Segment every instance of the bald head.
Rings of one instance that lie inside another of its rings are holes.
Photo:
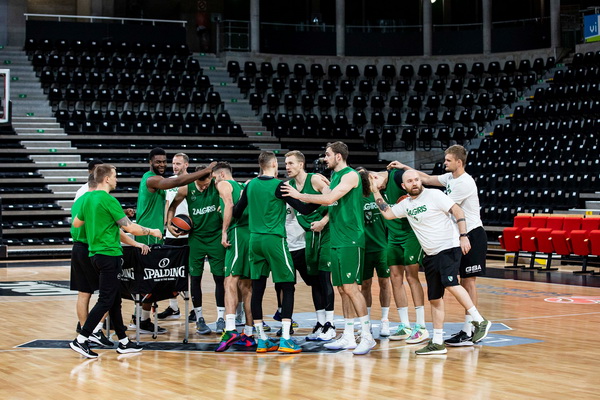
[[[402,186],[411,197],[415,198],[419,196],[422,192],[423,188],[419,173],[415,170],[409,170],[404,172],[403,177],[402,175],[403,182]]]
[[[412,169],[410,170],[404,171],[402,178],[404,184],[405,183],[410,179],[414,179],[416,177],[418,178],[419,175],[417,171]]]

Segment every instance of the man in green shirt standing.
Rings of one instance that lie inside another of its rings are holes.
[[[98,165],[94,173],[94,177],[98,189],[88,194],[73,222],[73,227],[78,228],[84,226],[89,248],[89,252],[94,268],[99,271],[99,297],[97,303],[90,312],[80,333],[75,340],[69,344],[72,349],[87,358],[97,358],[98,354],[89,349],[88,341],[93,330],[98,324],[107,311],[114,325],[119,341],[117,352],[122,353],[128,353],[141,351],[142,347],[130,341],[125,333],[121,311],[120,282],[118,276],[121,272],[122,248],[120,244],[120,228],[134,235],[150,235],[160,239],[163,235],[160,230],[147,228],[131,222],[122,209],[120,203],[108,193],[115,189],[117,183],[116,168],[108,164]]]
[[[208,167],[190,174],[185,174],[172,178],[168,178],[164,177],[167,166],[167,159],[166,152],[161,148],[153,148],[149,154],[149,160],[150,170],[143,175],[138,192],[138,197],[136,215],[136,220],[138,224],[165,232],[164,231],[166,219],[165,213],[166,195],[166,190],[177,187],[184,186],[198,179],[211,175],[213,166],[217,163],[213,163]],[[151,303],[142,303],[142,314],[140,324],[140,329],[141,333],[154,333],[154,325],[150,319]],[[146,235],[136,238],[136,240],[147,245],[158,244],[162,244],[162,239],[157,239]],[[167,332],[166,329],[158,327],[158,333],[163,334]]]
[[[362,184],[357,172],[347,165],[348,147],[342,141],[327,144],[325,155],[325,161],[329,169],[333,170],[329,191],[322,194],[304,194],[299,192],[290,185],[286,185],[284,189],[284,196],[290,196],[305,202],[325,205],[329,205],[330,227],[332,282],[338,289],[342,298],[342,303],[346,324],[342,338],[323,346],[329,349],[354,349],[353,354],[360,355],[368,353],[376,344],[371,333],[371,328],[365,299],[360,290],[361,274],[364,258],[365,245],[364,230],[364,220],[362,202]],[[360,344],[356,344],[353,331],[354,310],[358,315],[361,325],[361,337]]]

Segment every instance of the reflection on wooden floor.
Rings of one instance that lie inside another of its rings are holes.
[[[2,316],[0,350],[0,399],[80,399],[86,397],[102,399],[166,398],[171,397],[213,399],[237,398],[350,399],[408,398],[423,399],[530,399],[599,398],[596,368],[600,354],[595,337],[600,330],[600,288],[486,278],[478,279],[480,299],[478,309],[497,326],[482,345],[464,348],[450,348],[446,356],[416,357],[413,351],[421,346],[378,339],[378,345],[368,356],[354,356],[348,352],[319,352],[294,355],[270,354],[258,355],[252,352],[168,351],[146,350],[140,354],[120,355],[113,350],[99,350],[99,360],[86,360],[67,348],[45,349],[15,347],[36,340],[73,340],[75,323],[75,295],[47,295],[43,290],[15,289],[6,290],[7,282],[68,281],[69,273],[68,261],[31,264],[11,263],[0,269],[0,312]],[[182,342],[184,335],[183,319],[160,323],[170,332],[153,341],[150,335],[142,335],[142,342]],[[206,276],[203,282],[205,318],[209,321],[215,321],[214,283]],[[296,314],[311,313],[310,291],[302,282],[296,288]],[[462,322],[464,313],[453,299],[447,298],[446,321],[452,329]],[[201,337],[195,334],[190,324],[190,341],[196,343],[215,343],[218,339],[215,334]],[[269,288],[265,300],[265,313],[270,316],[276,306],[273,290]],[[303,337],[311,331],[307,320],[296,331],[296,337]],[[124,302],[123,315],[131,316],[133,302]],[[379,305],[374,303],[371,317],[377,321],[380,316]],[[398,317],[393,304],[391,310],[392,328],[397,324]],[[341,315],[339,300],[336,306],[336,316]],[[275,329],[280,324],[267,320]],[[426,320],[431,321],[427,305]],[[374,300],[378,288],[374,282]]]

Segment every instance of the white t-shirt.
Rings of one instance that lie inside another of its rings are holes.
[[[74,200],[76,200],[89,190],[89,185],[87,182],[79,188],[76,193]]]
[[[424,188],[422,193],[415,199],[409,197],[392,206],[391,210],[398,217],[407,217],[409,222],[415,233],[425,253],[430,256],[435,255],[442,251],[459,246],[459,233],[456,224],[452,219],[449,211],[455,203],[446,195],[437,189],[430,189]]]
[[[446,187],[446,194],[464,210],[466,220],[467,232],[468,232],[478,227],[483,226],[480,215],[480,205],[478,197],[478,190],[475,181],[467,172],[455,179],[451,173],[447,173],[438,177],[439,182]]]
[[[187,202],[185,198],[176,208],[175,215],[184,214],[189,216]],[[178,191],[178,187],[174,187],[176,188],[167,189],[165,198],[169,205],[172,203]],[[168,229],[165,235],[166,238],[175,238]],[[189,235],[181,235],[177,238],[188,238]],[[169,178],[174,178],[178,176],[174,175]]]
[[[288,247],[290,251],[295,251],[306,248],[305,239],[305,232],[298,222],[295,213],[294,209],[290,206],[286,204],[286,219],[285,226],[286,230]]]

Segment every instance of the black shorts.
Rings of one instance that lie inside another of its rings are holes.
[[[471,250],[467,254],[462,256],[460,267],[460,278],[466,278],[480,276],[484,276],[486,269],[487,241],[487,236],[483,227],[479,227],[472,230],[467,234],[471,245]]]
[[[165,238],[164,243],[165,245],[176,246],[184,246],[188,245],[188,238]]]
[[[425,256],[423,262],[428,288],[428,298],[430,301],[442,298],[446,287],[459,285],[458,274],[461,257],[461,251],[460,247],[457,247],[445,250],[433,256]]]
[[[71,266],[70,289],[80,292],[88,293],[92,294],[99,289],[99,273],[92,265],[87,244],[80,242],[74,242],[71,257]]]

